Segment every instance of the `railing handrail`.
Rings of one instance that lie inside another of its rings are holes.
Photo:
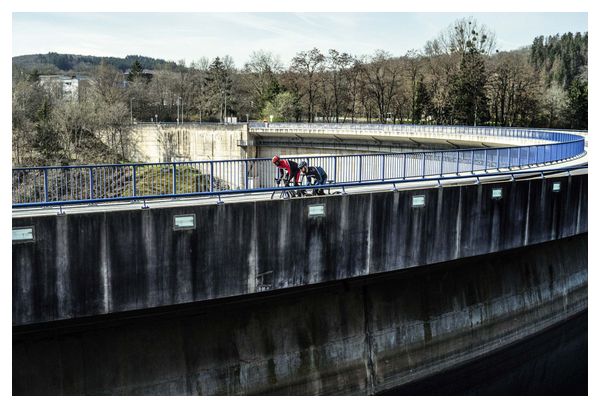
[[[513,176],[507,180],[520,178],[514,176],[529,176],[533,174],[537,174],[545,176],[578,170],[587,169],[589,165],[585,164],[566,167],[558,169],[549,169],[523,170],[498,173],[493,173],[430,177],[414,179],[393,179],[381,181],[349,182],[328,184],[324,187],[323,185],[289,186],[266,188],[261,188],[242,190],[232,190],[217,192],[201,192],[174,194],[146,195],[142,197],[130,196],[88,200],[77,200],[36,203],[31,203],[13,204],[13,208],[21,208],[44,207],[96,203],[101,203],[129,201],[138,201],[142,199],[152,200],[153,199],[185,198],[212,196],[251,194],[304,189],[343,188],[366,186],[374,186],[390,184],[401,184],[419,182],[432,182],[444,180],[477,179],[490,177]]]

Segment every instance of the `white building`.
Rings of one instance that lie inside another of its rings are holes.
[[[80,82],[86,79],[79,76],[55,75],[40,75],[39,80],[41,85],[57,91],[59,96],[73,100],[78,100]]]

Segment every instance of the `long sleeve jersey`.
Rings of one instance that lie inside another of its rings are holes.
[[[318,166],[308,166],[307,170],[305,174],[309,183],[310,184],[311,179],[315,180],[313,184],[323,184],[325,183],[327,179],[327,175],[323,168],[322,168]]]
[[[279,172],[279,178],[283,177],[286,171],[290,180],[293,178],[296,184],[299,182],[300,174],[297,162],[293,161],[294,160],[281,159],[278,166]]]

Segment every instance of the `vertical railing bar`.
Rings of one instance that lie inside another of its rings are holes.
[[[359,158],[359,166],[358,182],[361,183],[362,181],[362,155],[360,155]]]
[[[176,195],[177,193],[177,170],[176,165],[177,164],[173,163],[173,169],[172,167],[173,172],[172,181],[173,187],[172,185],[173,190],[173,194]]]
[[[542,145],[541,148],[541,163],[544,164],[545,162],[545,157],[546,145]]]
[[[337,183],[338,182],[337,171],[337,156],[334,156],[333,161],[333,169],[334,181],[335,179]]]
[[[487,155],[488,149],[485,149],[484,152],[484,173],[487,173],[487,169],[488,165],[487,160]]]
[[[34,171],[32,172],[33,176],[33,202],[37,202],[37,182],[36,184],[37,178],[37,171]]]
[[[93,167],[90,167],[89,170],[89,191],[90,199],[94,199],[94,186],[93,171]]]
[[[459,171],[460,157],[460,153],[458,150],[456,153],[456,175],[459,175]]]

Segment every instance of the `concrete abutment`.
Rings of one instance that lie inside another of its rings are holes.
[[[168,308],[157,314],[121,317],[117,314],[91,324],[69,325],[15,333],[13,343],[13,394],[126,394],[195,395],[268,394],[306,395],[319,394],[374,394],[425,377],[495,350],[559,322],[587,309],[587,233],[572,237],[494,254],[367,277],[312,286],[307,290],[286,289],[264,296],[249,296],[216,303],[198,303],[185,308]]]

